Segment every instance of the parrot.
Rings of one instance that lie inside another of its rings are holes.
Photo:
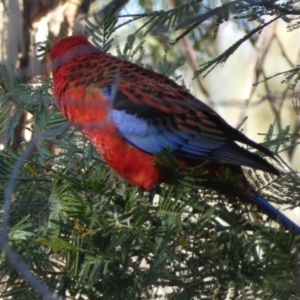
[[[276,160],[275,156],[270,150],[246,137],[243,133],[231,126],[216,112],[170,78],[110,54],[95,46],[83,35],[74,35],[57,40],[49,50],[52,67],[54,101],[66,119],[86,136],[111,169],[126,181],[137,187],[142,191],[148,191],[164,182],[168,182],[168,174],[156,162],[157,155],[169,149],[181,169],[197,167],[204,168],[210,176],[218,177],[224,167],[229,169],[233,178],[239,176],[241,189],[248,189],[249,199],[271,218],[300,235],[300,227],[276,208],[251,187],[243,173],[242,166],[248,167],[279,175],[279,171],[270,163],[263,158],[240,146],[237,142],[251,147]]]

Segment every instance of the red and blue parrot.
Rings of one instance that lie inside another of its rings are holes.
[[[166,172],[156,164],[156,155],[169,148],[181,168],[203,166],[210,176],[220,176],[221,168],[228,167],[233,177],[240,176],[240,187],[248,189],[249,198],[274,220],[278,220],[286,227],[291,228],[300,234],[300,228],[261,196],[249,185],[243,173],[241,166],[245,166],[278,175],[280,174],[271,164],[259,156],[239,146],[236,142],[244,144],[258,150],[264,154],[273,158],[272,152],[251,140],[230,125],[208,106],[196,98],[169,78],[109,54],[94,46],[83,35],[76,35],[61,39],[51,47],[50,54],[54,84],[54,99],[59,109],[68,120],[88,138],[107,163],[118,175],[139,188],[147,191],[163,182],[168,180]]]

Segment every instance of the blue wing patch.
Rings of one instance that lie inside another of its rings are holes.
[[[182,156],[188,156],[190,155],[199,159],[202,159],[207,156],[209,152],[223,145],[223,142],[213,140],[209,142],[208,138],[202,138],[199,136],[195,137],[185,132],[181,131],[173,132],[164,126],[159,124],[155,124],[150,120],[143,119],[134,114],[129,114],[123,111],[112,109],[110,116],[122,136],[133,145],[149,153],[156,154],[168,147],[170,147],[174,153],[178,153],[186,154]]]

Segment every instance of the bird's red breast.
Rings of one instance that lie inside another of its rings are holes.
[[[96,149],[103,157],[107,163],[119,176],[143,190],[149,190],[156,184],[163,181],[165,177],[162,171],[155,166],[155,157],[151,154],[145,152],[135,147],[121,137],[114,124],[108,117],[107,112],[110,109],[108,101],[99,91],[99,87],[91,85],[87,87],[81,85],[76,87],[74,83],[69,83],[68,88],[63,87],[65,90],[62,94],[58,84],[54,90],[55,98],[58,106],[64,115],[72,124],[83,132],[92,143]]]

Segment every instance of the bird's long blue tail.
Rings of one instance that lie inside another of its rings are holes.
[[[297,225],[291,220],[261,196],[257,195],[252,198],[252,200],[264,210],[266,214],[276,221],[276,220],[284,226],[284,227],[289,228],[300,234],[300,227]]]

